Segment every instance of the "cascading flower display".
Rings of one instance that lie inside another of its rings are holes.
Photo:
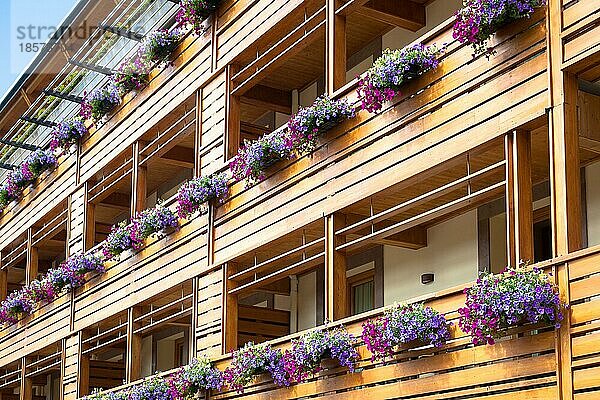
[[[46,277],[53,285],[57,294],[65,289],[70,290],[82,286],[85,282],[85,275],[90,272],[104,272],[104,265],[102,257],[95,254],[79,252],[73,255],[68,258],[57,268],[49,270]]]
[[[353,118],[355,115],[355,110],[345,99],[333,100],[326,94],[317,98],[311,106],[302,108],[294,115],[290,119],[287,124],[289,132],[289,137],[295,150],[300,154],[305,154],[314,151],[318,143],[318,137],[332,127],[345,119]]]
[[[408,80],[413,79],[439,66],[438,58],[442,51],[435,46],[425,46],[419,43],[397,50],[384,49],[382,56],[377,59],[372,66],[359,81],[357,91],[362,108],[371,112],[376,112],[382,109],[383,103],[400,94],[400,89]]]
[[[31,153],[25,160],[22,165],[22,168],[26,168],[30,172],[33,177],[37,178],[44,172],[56,166],[57,162],[56,156],[51,151],[38,149]]]
[[[450,337],[450,325],[442,314],[420,303],[396,305],[377,318],[366,321],[363,325],[362,338],[367,348],[372,354],[373,361],[392,356],[396,346],[417,341],[421,344],[441,347]]]
[[[1,186],[0,187],[0,212],[2,212],[13,199],[11,196],[8,186],[6,183]]]
[[[82,399],[89,400],[128,400],[128,392],[129,391],[125,390],[106,392],[101,391],[98,389],[94,389],[94,391],[89,395],[83,397]]]
[[[123,63],[122,63],[112,77],[114,84],[118,91],[119,95],[123,96],[129,92],[134,90],[138,91],[144,88],[147,84],[149,80],[149,68],[146,62],[140,57],[136,57]]]
[[[203,21],[207,18],[216,10],[221,0],[181,0],[180,7],[176,16],[177,22],[182,25],[190,25],[194,31],[198,35],[204,34]]]
[[[197,359],[193,359],[190,364],[181,368],[168,379],[169,388],[172,399],[179,400],[190,400],[196,398],[196,395],[205,390],[220,390],[223,385],[223,378],[222,373],[211,364],[207,357]]]
[[[95,120],[99,120],[113,110],[121,101],[119,91],[112,80],[108,84],[103,87],[92,92],[86,99],[86,104],[82,108],[84,113]]]
[[[227,197],[229,189],[227,183],[228,179],[226,173],[219,173],[206,176],[190,180],[184,183],[180,188],[177,195],[177,200],[178,204],[177,209],[178,215],[182,218],[186,218],[190,215],[202,209],[208,202],[213,201],[221,202]]]
[[[163,377],[152,377],[146,379],[141,383],[132,387],[129,389],[127,399],[130,400],[171,400],[171,396],[168,383]]]
[[[61,148],[63,152],[71,146],[78,144],[81,138],[89,132],[84,122],[83,117],[79,116],[70,120],[59,123],[52,131],[52,139],[50,145],[50,150],[54,150]]]
[[[229,165],[231,171],[233,176],[237,181],[246,180],[246,186],[248,187],[266,178],[266,169],[278,161],[293,158],[293,142],[287,133],[287,130],[279,130],[265,135],[254,141],[245,141],[244,145],[239,149],[238,153],[232,160]]]
[[[24,287],[23,289],[11,292],[4,301],[0,304],[1,308],[5,310],[5,312],[1,314],[6,318],[4,322],[11,323],[15,323],[26,314],[30,314],[34,309],[36,304],[31,298]]]
[[[132,234],[132,225],[128,225],[126,221],[122,221],[122,222],[112,227],[107,239],[103,242],[102,251],[107,260],[117,258],[125,251],[130,249],[139,250],[143,245],[143,240],[139,238],[134,234]]]
[[[71,290],[82,285],[85,281],[85,274],[93,271],[104,272],[104,266],[101,258],[92,254],[77,253],[71,256],[58,267],[49,269],[45,276],[39,279],[34,280],[19,290],[12,292],[5,301],[0,304],[0,322],[9,323],[14,323],[25,314],[30,314],[41,304],[50,302],[59,297],[63,290]]]
[[[517,19],[530,16],[536,9],[545,5],[547,0],[464,0],[462,8],[455,13],[455,22],[453,28],[453,37],[461,43],[468,43],[472,45],[475,55],[485,53],[489,55],[488,41],[493,34],[501,27]]]
[[[562,319],[561,303],[556,285],[550,280],[550,276],[537,268],[532,268],[526,265],[522,265],[516,268],[508,268],[503,274],[484,274],[476,282],[474,286],[465,289],[466,299],[466,306],[459,309],[460,316],[459,327],[466,333],[471,334],[474,344],[494,344],[495,339],[501,335],[501,330],[524,323],[542,323],[559,327]]]
[[[183,36],[183,30],[176,28],[171,31],[164,29],[155,30],[146,36],[143,41],[139,51],[140,57],[149,63],[156,63],[163,62],[168,59],[173,52],[177,47]]]
[[[301,383],[321,370],[322,370],[321,364],[324,359],[336,359],[340,365],[346,367],[352,372],[354,371],[355,362],[359,359],[359,355],[353,345],[355,341],[354,337],[343,327],[338,327],[331,329],[325,328],[312,331],[303,335],[298,339],[292,340],[291,349],[286,351],[283,357],[284,363],[284,368],[291,382]]]
[[[175,214],[168,208],[158,204],[156,207],[148,209],[136,214],[136,215],[132,220],[129,228],[131,237],[134,242],[140,242],[161,231],[171,228],[178,228],[178,220]]]
[[[256,344],[249,342],[239,349],[233,352],[231,365],[223,372],[224,382],[231,388],[236,390],[241,393],[244,387],[252,382],[256,376],[265,373],[269,373],[276,384],[286,387],[289,383],[284,365],[283,355],[280,349],[274,349],[268,344]]]

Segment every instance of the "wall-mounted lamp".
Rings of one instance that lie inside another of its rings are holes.
[[[426,273],[421,275],[421,283],[424,284],[430,284],[434,282],[434,274],[432,273]]]

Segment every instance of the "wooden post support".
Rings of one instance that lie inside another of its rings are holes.
[[[130,383],[141,378],[141,362],[142,338],[140,334],[133,332],[140,327],[140,324],[134,320],[141,315],[141,309],[138,307],[130,307],[128,311],[127,338],[126,369],[126,382]]]
[[[78,335],[78,342],[79,360],[77,380],[78,384],[78,397],[82,397],[90,393],[90,387],[89,383],[90,375],[90,359],[89,355],[83,353],[83,345],[84,335],[81,330]]]
[[[582,242],[580,167],[578,126],[577,113],[578,82],[576,76],[562,69],[563,52],[562,37],[562,23],[563,11],[560,1],[551,1],[548,7],[548,46],[550,78],[550,109],[549,132],[550,154],[551,210],[553,225],[553,240],[554,256],[559,256],[580,249]]]
[[[38,252],[38,248],[33,246],[33,241],[32,237],[33,233],[33,229],[29,228],[27,232],[27,252],[26,275],[26,284],[30,283],[37,278],[38,272],[39,259]]]
[[[201,164],[200,151],[202,144],[202,88],[196,91],[195,101],[196,115],[194,138],[194,177],[201,177]]]
[[[335,250],[335,248],[344,242],[343,238],[335,235],[335,232],[345,226],[345,217],[341,214],[332,214],[325,217],[325,311],[325,320],[330,321],[334,321],[343,318],[347,315],[347,296],[346,273],[346,260],[345,253]]]
[[[222,345],[222,353],[225,354],[238,348],[238,319],[239,315],[238,300],[238,294],[229,294],[229,291],[237,286],[236,282],[229,279],[229,277],[238,271],[238,266],[234,263],[230,262],[223,266],[223,286],[224,290],[223,297]]]
[[[336,10],[340,5],[340,0],[326,0],[326,60],[326,87],[327,93],[331,95],[346,83],[346,66],[347,62],[346,53],[346,17],[343,15],[336,15]]]
[[[147,170],[146,166],[140,166],[140,151],[142,144],[138,141],[136,141],[133,146],[132,185],[132,193],[131,216],[133,217],[138,212],[142,211],[146,208],[147,188]]]
[[[31,378],[26,378],[27,368],[27,358],[22,356],[21,363],[21,379],[20,396],[20,400],[33,400],[33,382]]]
[[[188,361],[199,356],[197,353],[197,339],[198,317],[199,309],[198,305],[199,299],[199,278],[195,276],[192,280],[192,310],[191,327],[191,331],[189,343],[189,354]]]
[[[7,298],[8,290],[8,269],[6,268],[2,268],[2,252],[0,252],[0,302]]]
[[[547,47],[549,78],[549,135],[551,211],[553,256],[560,256],[579,249],[582,243],[582,224],[579,143],[577,111],[578,83],[576,76],[563,70],[564,51],[563,40],[563,2],[556,0],[548,2],[547,13]],[[572,342],[570,328],[570,319],[568,316],[556,333],[555,342],[557,366],[556,370],[558,399],[563,400],[573,400]],[[567,267],[563,266],[558,268],[555,275],[558,281],[561,296],[568,296],[569,283]]]
[[[227,65],[225,77],[226,83],[225,89],[226,101],[225,107],[226,116],[225,135],[224,139],[225,147],[225,162],[236,155],[240,144],[240,96],[235,96],[231,94],[232,91],[235,87],[232,77],[236,74],[239,69],[237,66],[231,65]]]
[[[506,183],[507,241],[508,261],[509,265],[516,266],[522,261],[534,262],[533,215],[532,184],[531,171],[531,134],[526,131],[513,131],[505,136],[505,155],[507,163],[506,172]]]
[[[96,208],[94,203],[89,202],[89,189],[93,182],[89,181],[84,184],[84,251],[91,249],[95,244],[96,229],[95,218],[95,212]]]

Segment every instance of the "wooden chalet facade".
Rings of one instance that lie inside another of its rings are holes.
[[[551,0],[532,15],[501,28],[490,40],[494,55],[474,57],[472,48],[453,39],[452,26],[460,0],[224,0],[206,21],[202,35],[187,34],[172,57],[172,63],[152,70],[147,88],[125,96],[118,108],[84,137],[74,153],[60,158],[60,164],[0,214],[0,298],[32,280],[76,252],[91,250],[105,240],[111,226],[160,201],[174,209],[177,188],[188,179],[225,170],[243,141],[281,128],[291,115],[323,93],[357,104],[357,79],[386,48],[401,48],[413,42],[446,44],[439,67],[411,81],[378,113],[361,112],[328,131],[313,154],[271,165],[265,180],[251,187],[232,182],[227,200],[181,222],[179,230],[147,241],[145,247],[106,264],[106,271],[0,331],[0,393],[2,399],[79,399],[95,389],[128,386],[159,371],[171,371],[205,354],[222,369],[231,361],[230,351],[252,340],[287,347],[292,338],[329,320],[360,336],[361,324],[395,302],[423,301],[456,322],[464,297],[463,291],[482,271],[495,272],[526,259],[552,272],[564,300],[570,305],[560,330],[526,328],[509,332],[493,346],[476,346],[454,323],[451,340],[442,348],[405,348],[389,361],[372,363],[363,345],[356,373],[330,367],[308,382],[281,388],[262,376],[242,394],[226,389],[205,394],[210,399],[366,398],[457,399],[599,399],[600,391],[600,0]],[[107,79],[97,66],[113,69],[133,50],[136,40],[101,28],[87,39],[50,49],[2,102],[0,129],[5,140],[18,140],[20,130],[30,125],[20,117],[34,116],[51,89],[73,72],[87,70],[76,96],[95,88]],[[84,20],[136,30],[131,15],[146,15],[144,31],[172,24],[178,5],[169,0],[82,1],[70,22],[75,27]],[[28,151],[19,148],[3,161],[15,165]],[[64,98],[63,116],[75,114],[78,103]],[[46,145],[50,128],[40,125],[37,145]],[[98,56],[101,46],[113,46]]]

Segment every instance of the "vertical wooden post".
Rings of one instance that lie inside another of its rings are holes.
[[[335,235],[335,232],[340,229],[345,225],[345,217],[341,214],[332,214],[325,217],[325,316],[325,320],[330,321],[334,321],[347,316],[347,296],[346,273],[346,260],[345,253],[335,250],[337,246],[343,243],[343,238]]]
[[[141,143],[137,141],[133,144],[132,175],[132,193],[131,216],[133,217],[138,212],[142,211],[146,208],[147,188],[147,170],[146,166],[140,166],[140,151]]]
[[[199,278],[195,276],[192,280],[192,313],[191,330],[189,348],[189,355],[188,359],[190,362],[193,358],[198,357],[197,350],[197,339],[198,317],[199,310],[198,306],[199,298]]]
[[[511,266],[518,266],[520,261],[534,261],[533,218],[533,211],[531,165],[531,134],[526,131],[513,131],[505,136],[506,176],[506,201],[507,223],[507,241],[508,261]]]
[[[29,228],[27,232],[27,252],[26,275],[26,284],[30,283],[37,278],[38,272],[39,259],[38,254],[38,248],[33,246],[33,241],[32,237],[33,233],[33,228]]]
[[[141,309],[138,307],[130,307],[128,311],[127,340],[126,367],[126,382],[129,383],[137,380],[141,378],[141,362],[142,340],[142,336],[134,331],[139,328],[140,324],[134,320],[141,315]]]
[[[239,315],[238,302],[238,298],[237,294],[229,294],[229,291],[237,286],[236,282],[229,279],[229,277],[238,271],[238,267],[235,263],[229,262],[223,266],[223,298],[222,345],[222,353],[225,354],[238,348],[238,319]]]
[[[577,110],[578,83],[576,76],[563,70],[564,48],[562,40],[563,20],[563,2],[558,0],[550,0],[547,9],[547,39],[550,100],[549,109],[549,127],[551,206],[553,256],[560,256],[580,248],[582,243],[580,167]],[[570,319],[568,316],[556,334],[557,382],[558,398],[562,400],[572,400],[574,396],[573,391],[572,353],[570,330]],[[560,266],[556,272],[556,276],[562,296],[568,296],[568,272],[565,266]]]
[[[8,290],[8,272],[7,268],[3,268],[2,265],[2,252],[0,252],[0,302],[7,298]]]
[[[26,378],[27,368],[27,358],[22,356],[21,363],[21,379],[20,396],[20,400],[32,400],[33,396],[33,383],[31,378]]]
[[[226,83],[225,89],[226,99],[225,109],[226,107],[226,115],[225,136],[224,140],[225,146],[225,162],[237,154],[240,141],[240,96],[235,96],[230,93],[235,87],[232,77],[240,69],[236,66],[232,65],[227,65],[225,77]]]
[[[88,201],[89,195],[89,190],[92,183],[89,181],[84,184],[84,251],[91,249],[95,244],[96,229],[95,222],[95,204]]]
[[[326,87],[327,93],[331,95],[346,83],[346,21],[345,16],[339,15],[335,13],[340,4],[340,0],[326,0],[326,59]]]
[[[89,378],[90,380],[90,359],[89,355],[83,353],[83,346],[84,334],[81,330],[78,335],[78,341],[79,361],[77,378],[78,388],[78,397],[82,397],[90,393]]]
[[[200,151],[202,144],[202,89],[197,89],[195,98],[196,116],[194,138],[194,177],[201,177],[201,172]]]

